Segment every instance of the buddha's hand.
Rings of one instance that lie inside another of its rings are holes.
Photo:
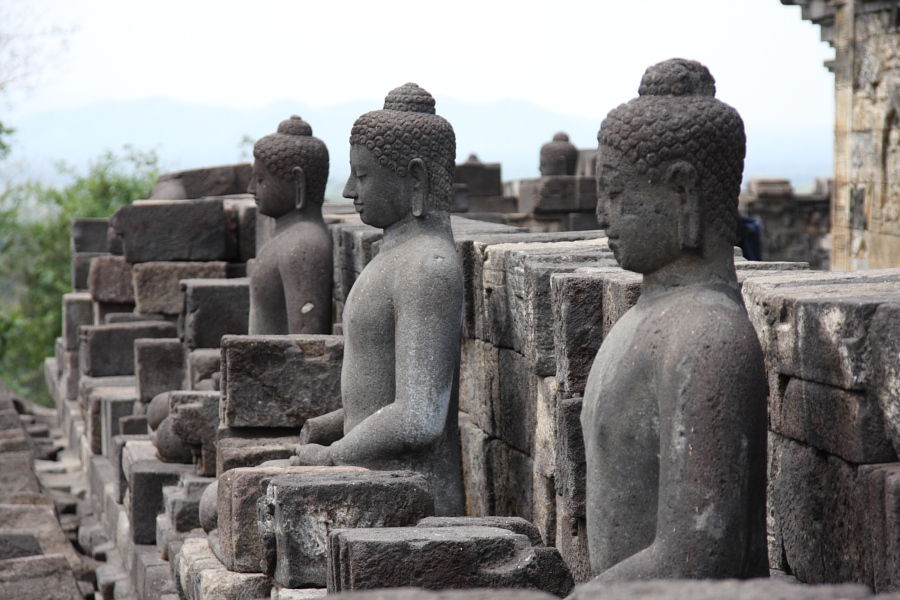
[[[318,444],[311,443],[297,446],[295,450],[295,454],[290,460],[291,466],[332,466],[334,465],[329,448]]]

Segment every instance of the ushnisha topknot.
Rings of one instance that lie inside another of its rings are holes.
[[[429,176],[429,190],[437,209],[449,210],[453,172],[455,167],[456,146],[454,129],[445,119],[436,114],[434,97],[415,83],[408,83],[391,91],[386,97],[383,109],[365,113],[356,120],[351,131],[350,144],[363,146],[376,157],[381,165],[403,177],[407,175],[410,161],[418,157],[425,163]]]
[[[265,136],[256,142],[253,150],[254,158],[266,165],[267,169],[281,179],[291,181],[293,166],[302,166],[306,179],[307,193],[310,201],[321,204],[324,200],[324,194],[328,178],[329,164],[329,154],[324,142],[312,135],[312,127],[296,114],[280,123],[276,133]]]
[[[641,81],[638,97],[612,110],[602,124],[598,136],[600,146],[617,150],[642,174],[655,183],[661,180],[665,166],[677,160],[683,160],[693,165],[698,175],[699,191],[708,223],[733,244],[737,241],[738,202],[746,147],[746,141],[742,119],[735,109],[715,98],[715,80],[707,68],[698,62],[684,59],[671,59],[648,68]]]

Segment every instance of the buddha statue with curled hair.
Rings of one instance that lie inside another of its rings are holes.
[[[456,400],[452,390],[459,359],[463,295],[462,270],[452,235],[449,212],[456,147],[452,125],[436,114],[433,96],[411,82],[389,92],[382,109],[363,114],[353,124],[350,139],[350,174],[343,195],[352,200],[363,222],[385,230],[379,252],[358,277],[348,296],[343,315],[345,343],[341,387],[343,409],[306,421],[292,465],[352,465],[381,470],[417,470],[429,481],[435,500],[435,513],[440,516],[461,515],[464,507]]]
[[[274,234],[259,252],[250,269],[250,308],[249,331],[250,335],[331,334],[333,269],[332,240],[323,219],[322,207],[329,168],[329,155],[325,144],[313,135],[309,124],[296,115],[278,125],[277,132],[262,138],[255,143],[252,177],[248,192],[254,196],[260,214],[275,218]]]
[[[674,59],[650,67],[643,76],[638,97],[610,111],[598,134],[598,220],[621,267],[644,275],[641,295],[635,306],[619,319],[602,343],[587,381],[581,418],[587,459],[587,530],[591,567],[599,581],[683,578],[748,578],[768,575],[765,520],[766,458],[766,385],[761,348],[741,298],[734,267],[738,197],[745,153],[745,136],[741,117],[733,108],[715,98],[715,81],[705,66],[693,61]]]
[[[563,132],[559,132],[554,135],[552,140],[541,147],[540,156],[540,172],[542,177],[561,176],[575,176],[579,153],[577,149],[569,140],[569,136]]]

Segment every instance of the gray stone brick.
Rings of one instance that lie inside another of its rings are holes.
[[[154,199],[193,199],[209,196],[221,196],[239,194],[245,194],[249,186],[252,170],[252,166],[248,163],[238,163],[231,165],[225,165],[178,171],[161,174],[150,196]]]
[[[561,500],[561,506],[565,514],[573,518],[583,519],[585,515],[585,451],[580,419],[583,399],[579,397],[570,399],[560,399],[557,409],[557,425],[555,475],[556,490]]]
[[[188,349],[193,350],[199,348],[218,348],[224,335],[246,335],[248,331],[249,315],[249,280],[245,278],[240,279],[191,279],[181,280],[180,287],[185,296],[183,339]]]
[[[459,419],[463,480],[466,502],[466,514],[475,517],[487,516],[494,513],[493,487],[487,449],[490,439],[488,435],[476,425],[472,421],[466,413],[460,413]]]
[[[178,315],[184,309],[184,297],[179,285],[181,279],[214,278],[226,278],[227,263],[218,261],[209,262],[147,262],[134,265],[133,272],[134,295],[137,313],[156,313]]]
[[[176,332],[174,324],[166,322],[139,322],[115,324],[82,326],[79,330],[80,334],[79,359],[80,370],[83,375],[94,377],[102,377],[126,375],[133,375],[135,366],[134,341],[140,338],[173,338]]]
[[[292,335],[288,336],[226,336],[221,343],[224,361],[222,372],[223,424],[232,427],[301,427],[306,420],[340,408],[340,382],[343,353],[343,338],[339,336],[311,335]]]
[[[124,257],[130,263],[158,261],[211,261],[228,259],[225,241],[225,216],[222,199],[209,198],[200,200],[178,201],[155,200],[138,201],[120,208],[113,214],[110,221],[117,234],[122,238]]]
[[[557,496],[556,506],[557,516],[556,546],[559,550],[571,573],[576,583],[585,583],[594,577],[590,565],[587,538],[586,522],[584,518],[577,518],[567,513],[565,509],[565,504],[561,496]]]
[[[93,324],[93,307],[90,293],[71,293],[63,295],[63,309],[62,313],[64,346],[66,350],[74,351],[78,349],[79,341],[78,327]]]
[[[25,600],[38,598],[56,600],[83,600],[72,570],[60,555],[48,555],[46,556],[31,556],[0,561],[0,597]]]
[[[216,473],[219,477],[226,471],[241,467],[254,467],[270,460],[288,459],[293,455],[295,447],[299,444],[299,432],[293,435],[271,436],[272,431],[267,431],[265,437],[240,437],[222,437],[220,429],[220,437],[217,442],[216,465]],[[256,432],[259,430],[250,430]]]
[[[91,261],[90,270],[88,278],[88,287],[93,301],[111,304],[129,304],[135,301],[132,279],[132,265],[123,258],[116,256],[98,256]]]
[[[217,348],[213,349],[202,348],[188,351],[187,362],[187,376],[189,385],[189,389],[196,389],[200,381],[210,379],[213,374],[220,371],[221,359],[221,350]]]
[[[135,365],[134,369],[137,385],[138,396],[141,403],[147,404],[157,395],[167,391],[183,389],[186,382],[184,349],[182,344],[178,338],[161,338],[157,339],[135,339],[134,346]]]
[[[595,210],[597,202],[596,181],[594,177],[570,176],[555,176],[525,180],[520,183],[518,207],[518,212],[525,213],[587,212]]]
[[[499,362],[499,352],[497,348],[486,342],[477,339],[463,338],[461,346],[459,397],[459,409],[464,411],[480,429],[490,435],[496,435],[493,408],[499,401],[500,385]]]
[[[900,334],[900,303],[881,304],[871,319],[869,345],[871,352],[867,370],[869,383],[867,395],[878,404],[883,412],[887,427],[894,449],[900,453],[900,359]]]
[[[494,513],[499,516],[521,517],[529,521],[533,520],[533,483],[534,471],[532,458],[498,439],[490,441],[487,446],[487,457],[490,468],[494,499]]]
[[[107,233],[108,227],[108,220],[105,218],[78,218],[70,220],[70,249],[71,253],[84,252],[104,253],[108,251]]]
[[[110,256],[109,252],[79,252],[71,254],[70,269],[70,277],[72,289],[77,292],[87,292],[89,289],[89,277],[91,262],[94,258]]]
[[[183,442],[191,447],[197,462],[197,473],[202,476],[213,477],[216,473],[216,435],[219,424],[219,410],[220,394],[216,391],[207,392],[189,391],[172,391],[169,396],[169,418],[172,422],[172,430]]]
[[[134,544],[156,544],[156,516],[164,510],[162,489],[166,486],[177,484],[184,475],[194,474],[193,465],[167,463],[154,459],[129,462],[127,474],[130,491],[130,502],[126,502]]]

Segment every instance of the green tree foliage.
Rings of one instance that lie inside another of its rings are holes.
[[[154,152],[141,152],[126,146],[120,155],[109,151],[90,163],[85,174],[65,165],[58,165],[60,172],[71,177],[72,182],[61,188],[30,181],[12,186],[0,195],[0,377],[21,393],[36,401],[49,403],[50,399],[43,382],[43,362],[45,357],[53,356],[55,339],[61,332],[61,295],[71,291],[70,269],[69,228],[71,219],[78,217],[106,217],[119,207],[136,199],[148,197],[158,176],[158,160]]]

